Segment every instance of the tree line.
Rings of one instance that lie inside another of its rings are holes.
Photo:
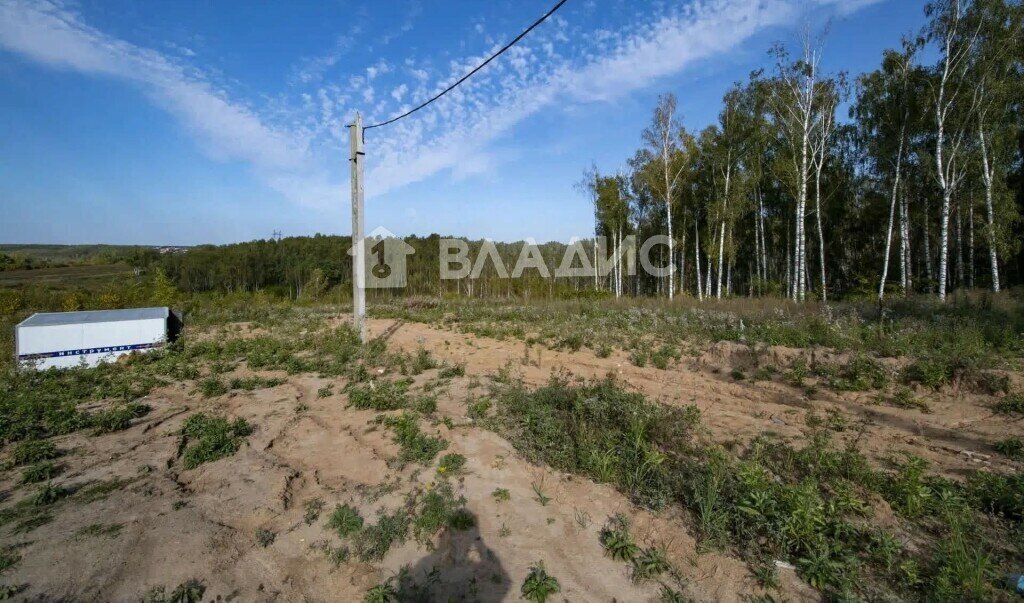
[[[944,300],[953,288],[987,287],[998,292],[1009,280],[1019,283],[1022,276],[1021,238],[1022,174],[1022,74],[1021,3],[1004,0],[941,0],[925,6],[926,24],[917,37],[903,40],[900,48],[885,50],[877,69],[852,78],[846,73],[824,73],[820,65],[826,36],[805,34],[795,57],[782,44],[771,48],[772,68],[756,71],[725,93],[717,122],[696,133],[683,126],[674,94],[661,95],[649,127],[642,132],[642,145],[616,174],[586,170],[581,186],[594,202],[595,234],[617,241],[630,234],[668,233],[668,259],[676,268],[668,278],[624,283],[614,274],[603,286],[619,296],[626,290],[672,296],[685,292],[699,297],[780,294],[798,301],[873,290],[880,300],[888,293],[929,292]],[[849,106],[848,120],[839,120],[839,107]]]

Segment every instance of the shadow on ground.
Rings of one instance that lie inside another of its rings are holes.
[[[474,520],[474,527],[464,531],[446,530],[434,550],[413,565],[406,568],[399,576],[400,601],[471,601],[490,602],[503,600],[512,587],[509,577],[496,554],[484,543]]]

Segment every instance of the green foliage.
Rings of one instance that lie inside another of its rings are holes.
[[[511,495],[509,490],[505,488],[496,488],[492,493],[492,497],[498,502],[506,502],[511,499]]]
[[[439,371],[438,376],[443,379],[457,377],[461,377],[465,375],[465,364],[460,363],[458,364],[445,366]]]
[[[201,603],[206,587],[198,579],[191,579],[178,585],[172,592],[168,594],[164,586],[158,586],[150,589],[147,593],[143,603]]]
[[[305,513],[304,514],[304,522],[308,525],[312,525],[319,517],[325,505],[324,501],[320,498],[316,498],[305,501],[304,506]]]
[[[1014,437],[998,441],[993,446],[996,451],[1010,459],[1017,460],[1024,460],[1024,441],[1020,438]]]
[[[539,561],[530,566],[529,572],[521,588],[521,594],[524,599],[538,603],[545,603],[551,596],[560,592],[560,586],[558,580],[546,572],[542,561]]]
[[[36,483],[49,480],[57,476],[61,471],[61,467],[50,461],[41,461],[26,467],[21,474],[20,483],[25,484]]]
[[[383,511],[378,513],[377,523],[363,528],[355,537],[355,552],[362,562],[381,561],[390,549],[392,545],[404,542],[407,537],[411,520],[406,510],[399,509],[389,514]]]
[[[435,396],[427,395],[421,395],[412,403],[412,409],[423,415],[431,415],[435,413],[437,409],[437,399]]]
[[[420,431],[418,418],[414,414],[404,413],[398,416],[385,418],[383,423],[394,431],[394,440],[400,447],[399,460],[404,463],[413,462],[428,466],[440,452],[447,448],[448,442],[438,437],[427,436]]]
[[[185,469],[192,469],[202,464],[233,455],[254,429],[241,417],[231,422],[222,417],[212,417],[203,413],[195,413],[187,419],[182,429],[184,450],[183,457]]]
[[[575,386],[563,378],[553,377],[548,385],[532,392],[516,384],[496,389],[493,395],[498,413],[494,420],[498,429],[504,434],[531,460],[546,462],[559,470],[582,473],[617,485],[639,503],[658,508],[668,500],[670,476],[665,465],[665,450],[688,446],[699,415],[695,408],[671,408],[647,403],[640,394],[625,391],[611,378]]]
[[[256,530],[255,538],[258,545],[263,548],[270,546],[276,540],[276,535],[274,532],[264,528],[261,528]]]
[[[60,500],[67,497],[71,494],[70,490],[62,486],[53,485],[48,483],[39,488],[36,492],[29,500],[32,506],[40,507],[51,505]]]
[[[833,374],[827,376],[828,383],[831,388],[840,391],[866,391],[872,389],[883,389],[889,384],[889,372],[878,362],[863,354],[858,354]]]
[[[364,595],[363,603],[398,603],[401,601],[398,590],[394,585],[391,579],[373,587]]]
[[[76,532],[76,538],[95,538],[99,537],[116,538],[120,533],[123,528],[123,524],[109,524],[95,523],[87,526],[81,529]]]
[[[1020,393],[1015,393],[1007,396],[992,406],[994,411],[1001,414],[1019,414],[1024,415],[1024,394]]]
[[[340,537],[345,538],[357,532],[362,528],[364,521],[362,517],[356,509],[347,504],[336,506],[329,518],[327,523],[327,527],[335,531]]]
[[[466,456],[456,453],[450,453],[443,456],[440,461],[437,472],[441,475],[453,475],[461,472],[466,462]]]
[[[640,550],[633,540],[629,530],[629,520],[624,514],[617,514],[610,518],[599,534],[600,541],[606,552],[613,560],[631,562],[636,558]]]
[[[455,529],[464,530],[474,526],[475,520],[465,507],[466,501],[463,497],[456,498],[450,484],[443,482],[438,482],[421,497],[419,504],[419,511],[413,521],[413,530],[416,540],[427,543],[443,527],[447,526]]]
[[[1020,472],[1010,475],[1004,475],[992,473],[985,471],[978,471],[970,476],[967,483],[966,490],[967,497],[976,507],[994,515],[1001,516],[1019,522],[1024,521],[1024,472]]]
[[[641,582],[655,578],[666,572],[668,572],[671,568],[663,549],[655,547],[651,547],[642,550],[632,558],[633,564],[632,575],[634,582]]]
[[[371,381],[366,384],[350,386],[348,392],[350,403],[355,409],[366,410],[386,411],[401,409],[407,407],[409,403],[407,392],[410,382],[405,380],[393,381],[385,381]]]
[[[27,440],[17,444],[14,448],[11,454],[11,459],[14,465],[23,465],[36,462],[58,458],[61,453],[51,441],[43,440]]]
[[[4,547],[6,548],[0,549],[0,573],[16,565],[21,560],[21,556],[17,551],[12,548]]]
[[[243,378],[233,378],[229,384],[229,388],[233,390],[238,390],[253,391],[257,389],[263,389],[275,387],[284,383],[286,380],[279,378],[266,378],[258,376]]]
[[[88,421],[94,428],[94,434],[99,435],[124,430],[130,427],[132,420],[143,416],[149,413],[151,409],[148,405],[136,403],[129,403],[120,406],[102,411],[89,417]]]
[[[197,391],[207,398],[215,397],[226,394],[230,389],[223,379],[216,375],[210,375],[197,383]]]

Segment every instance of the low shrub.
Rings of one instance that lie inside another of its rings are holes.
[[[212,417],[203,413],[195,413],[187,419],[182,429],[183,439],[182,445],[184,465],[186,469],[192,469],[202,464],[233,455],[254,429],[241,417],[231,422],[222,417]]]

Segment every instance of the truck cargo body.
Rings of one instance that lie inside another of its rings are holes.
[[[135,352],[145,352],[162,346],[169,340],[169,327],[174,318],[168,307],[150,308],[35,314],[16,326],[16,352],[19,365],[41,370],[53,367],[62,368],[81,366],[94,367],[102,362],[115,360],[119,357]]]

